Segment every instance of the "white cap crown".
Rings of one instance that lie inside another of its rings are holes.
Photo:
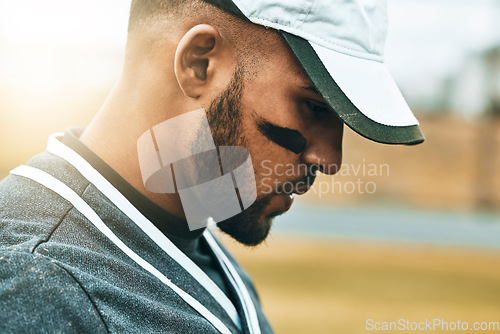
[[[310,41],[331,50],[343,53],[348,55],[382,62],[387,32],[387,5],[385,0],[240,0],[233,0],[242,13],[254,23],[285,31]]]

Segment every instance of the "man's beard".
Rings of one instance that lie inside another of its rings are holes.
[[[241,98],[243,87],[243,71],[238,68],[226,90],[217,98],[212,103],[207,112],[207,117],[211,128],[214,141],[216,146],[232,146],[247,147],[247,140],[244,135],[242,129],[242,116],[240,112]],[[258,199],[248,208],[242,212],[230,218],[218,223],[220,230],[227,234],[242,244],[249,246],[254,246],[259,244],[265,240],[270,231],[272,216],[276,216],[276,214],[269,217],[262,217],[262,213],[264,209],[268,204],[272,195],[268,195]]]

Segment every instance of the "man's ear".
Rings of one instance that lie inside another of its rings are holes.
[[[179,43],[176,50],[174,68],[175,73],[178,83],[184,94],[192,98],[197,98],[201,96],[206,88],[214,79],[216,65],[229,60],[227,49],[228,45],[215,27],[206,24],[202,24],[194,27],[185,34]],[[226,64],[225,68],[233,67]]]

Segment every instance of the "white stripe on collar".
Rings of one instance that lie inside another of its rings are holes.
[[[75,192],[65,184],[42,170],[28,166],[21,165],[10,172],[12,174],[28,178],[40,184],[53,191],[72,204],[74,208],[82,214],[98,229],[129,257],[144,269],[156,277],[169,287],[213,325],[219,332],[226,334],[232,334],[229,330],[223,323],[198,301],[190,295],[178,287],[159,271],[138,255],[119,239],[106,225],[92,208]]]
[[[191,274],[213,297],[222,307],[233,321],[238,328],[241,329],[241,320],[233,304],[221,289],[190,259],[181,251],[152,223],[136,208],[110,183],[82,157],[74,151],[62,143],[58,138],[65,134],[57,133],[50,136],[47,146],[47,151],[63,159],[72,165],[105,196],[112,202],[126,215],[151,239],[173,259],[177,262]]]
[[[242,302],[246,319],[249,325],[251,333],[256,334],[261,334],[260,327],[255,306],[245,285],[233,265],[208,229],[204,231],[204,236],[217,257],[226,274],[230,279],[238,294],[238,296]]]

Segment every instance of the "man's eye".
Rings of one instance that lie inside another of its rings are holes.
[[[308,108],[314,113],[318,114],[327,113],[331,113],[331,111],[326,105],[315,102],[309,101],[307,101]]]

